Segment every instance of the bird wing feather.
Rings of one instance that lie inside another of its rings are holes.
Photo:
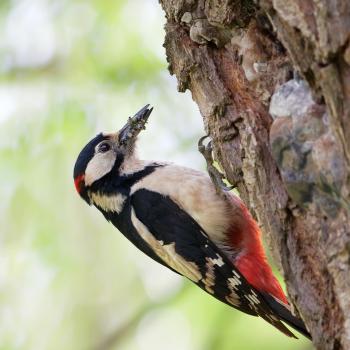
[[[285,334],[291,337],[295,337],[293,333],[283,324],[278,316],[268,305],[261,294],[248,283],[244,277],[234,266],[223,252],[213,243],[195,220],[168,197],[146,189],[139,189],[131,197],[131,220],[133,225],[144,240],[164,263],[165,265],[191,280],[204,290],[221,301],[248,314],[262,317]]]

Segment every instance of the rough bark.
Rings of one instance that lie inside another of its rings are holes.
[[[278,264],[283,272],[290,298],[312,333],[314,345],[320,349],[350,349],[350,232],[349,228],[350,108],[350,2],[346,0],[263,0],[259,1],[241,0],[160,0],[167,18],[165,44],[170,72],[177,76],[179,92],[189,89],[202,114],[206,130],[212,138],[216,157],[230,182],[237,185],[240,195],[260,224],[268,240]]]

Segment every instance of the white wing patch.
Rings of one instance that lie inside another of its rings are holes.
[[[260,303],[259,299],[257,297],[256,293],[252,290],[251,289],[251,294],[249,294],[245,295],[245,297],[249,302],[251,304],[256,304],[256,305]]]
[[[236,271],[232,270],[232,273],[234,277],[228,278],[227,283],[228,283],[228,287],[230,291],[231,292],[229,296],[226,296],[226,300],[231,304],[234,306],[238,307],[240,304],[240,299],[236,292],[239,288],[237,287],[241,284],[242,284],[240,276]]]
[[[132,207],[131,214],[131,219],[132,223],[140,235],[145,241],[160,258],[169,266],[182,275],[188,278],[192,281],[196,283],[201,280],[202,276],[198,267],[195,263],[187,261],[182,257],[176,253],[175,248],[175,242],[165,245],[163,241],[157,240],[144,224],[137,218],[134,210]]]
[[[108,212],[115,212],[119,214],[122,210],[124,205],[124,203],[127,197],[121,194],[113,195],[109,196],[105,195],[101,195],[98,193],[93,193],[93,192],[89,194],[90,198],[95,205]]]
[[[226,296],[225,298],[228,303],[236,307],[239,307],[240,303],[240,299],[238,295],[233,291],[231,289],[231,291],[230,295]]]
[[[232,289],[234,290],[238,290],[238,286],[242,283],[241,282],[237,277],[232,277],[234,278],[229,278],[228,281],[228,285],[231,291]]]
[[[206,257],[206,273],[205,277],[202,282],[204,283],[206,291],[212,294],[214,294],[214,290],[212,288],[215,284],[215,279],[214,266],[218,266],[220,267],[224,265],[225,264],[222,258],[217,253],[217,259],[210,258]]]

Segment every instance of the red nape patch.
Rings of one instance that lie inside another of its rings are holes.
[[[82,174],[80,175],[74,179],[74,181],[75,187],[78,193],[80,194],[84,185],[84,176],[85,178],[84,174]]]

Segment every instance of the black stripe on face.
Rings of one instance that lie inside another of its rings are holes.
[[[95,153],[95,147],[102,141],[108,138],[101,133],[94,138],[83,148],[79,154],[74,167],[73,177],[75,179],[79,176],[85,173],[86,168],[89,162],[93,157]]]
[[[133,185],[147,176],[154,172],[158,167],[162,167],[163,165],[155,163],[147,166],[143,169],[134,173],[123,175],[119,175],[119,169],[124,160],[124,156],[121,154],[119,154],[111,171],[103,177],[92,184],[90,188],[91,192],[97,192],[100,194],[108,195],[112,195],[118,193],[128,196],[130,194],[130,190]]]

